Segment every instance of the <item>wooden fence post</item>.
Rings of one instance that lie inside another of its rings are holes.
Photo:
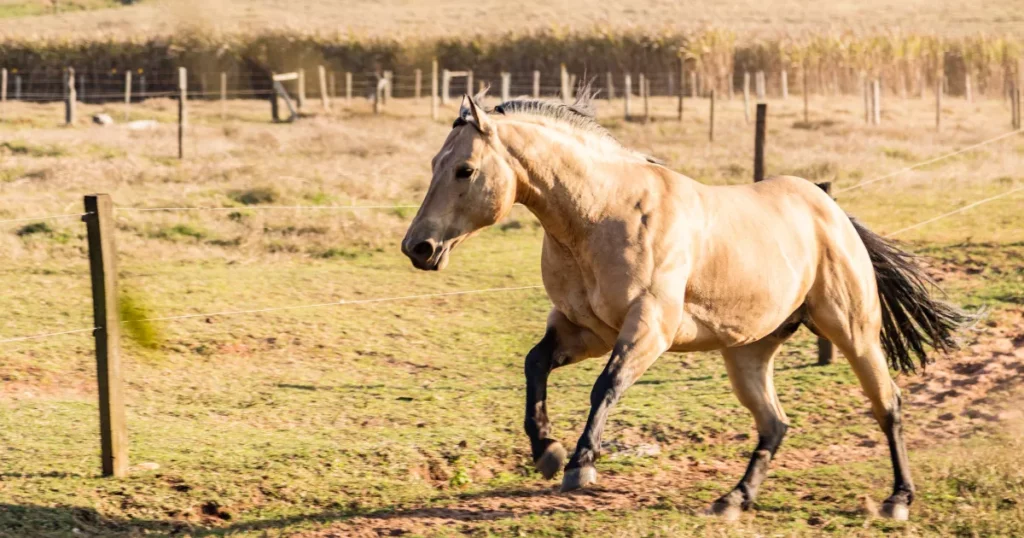
[[[744,84],[743,88],[744,96],[744,114],[746,123],[750,123],[750,112],[749,108],[750,100],[750,75],[749,71],[744,71]]]
[[[807,65],[806,60],[801,64],[800,74],[801,72],[801,89],[803,104],[804,123],[809,126],[809,94],[807,74]]]
[[[345,92],[346,104],[351,105],[352,98],[353,80],[351,72],[345,72]]]
[[[758,102],[756,110],[755,144],[754,163],[754,181],[757,182],[764,180],[764,156],[765,140],[766,124],[767,104]]]
[[[373,114],[379,114],[383,105],[386,104],[386,99],[388,80],[386,77],[380,77],[377,81],[373,101]]]
[[[438,117],[438,62],[436,58],[432,59],[431,74],[431,116],[435,121]]]
[[[326,69],[323,65],[319,65],[318,68],[319,89],[321,100],[322,109],[325,111],[330,111],[331,107],[330,98],[327,89],[327,78]]]
[[[1022,103],[1021,98],[1022,90],[1018,87],[1015,92],[1016,112],[1016,128],[1021,130],[1022,126]]]
[[[0,119],[3,119],[5,112],[7,98],[8,78],[8,72],[6,68],[2,68],[0,71]]]
[[[639,91],[643,106],[643,122],[649,122],[649,103],[647,87],[648,83],[645,73],[641,73],[638,75],[639,85]]]
[[[179,67],[178,72],[178,151],[179,160],[184,158],[184,135],[185,129],[187,122],[186,111],[187,93],[187,70],[183,67]]]
[[[383,76],[386,83],[384,90],[384,97],[383,101],[386,104],[391,101],[392,97],[392,92],[393,72],[390,70],[386,70],[383,72]]]
[[[15,74],[15,87],[14,91],[15,99],[20,101],[22,98],[22,76],[19,74]]]
[[[276,124],[280,121],[279,104],[276,86],[276,74],[271,71],[271,87],[269,101],[270,99],[272,120]]]
[[[709,142],[713,143],[714,139],[715,109],[715,100],[716,95],[714,89],[712,89],[709,96]]]
[[[612,72],[608,71],[606,74],[606,97],[609,101],[615,98],[615,90]]]
[[[129,120],[131,99],[132,81],[132,74],[130,69],[125,69],[125,79],[124,102],[125,105],[124,118],[126,122]]]
[[[624,117],[627,122],[631,119],[631,100],[632,88],[631,75],[627,72],[624,76]]]
[[[685,58],[680,55],[678,64],[679,70],[678,90],[677,101],[677,120],[682,123],[684,111],[684,95],[685,93],[683,88],[685,80]]]
[[[297,89],[297,110],[301,113],[305,107],[306,96],[305,73],[304,68],[297,69],[298,74]]]
[[[755,82],[757,99],[760,101],[764,100],[766,96],[765,77],[764,72],[759,70],[756,74],[756,78]]]
[[[414,69],[414,97],[415,103],[419,103],[421,99],[422,83],[422,69]]]
[[[466,81],[466,94],[472,96],[474,95],[473,86],[474,75],[472,70],[467,70]]]
[[[226,120],[227,95],[227,72],[220,72],[220,88],[221,120],[224,121]]]
[[[781,91],[783,100],[787,100],[789,92],[788,87],[788,72],[784,68],[781,72]]]
[[[65,81],[66,94],[65,105],[65,117],[66,125],[71,126],[75,123],[75,105],[76,101],[75,76],[74,68],[69,67],[66,72]]]
[[[86,99],[86,76],[84,73],[79,75],[78,82],[79,80],[79,86],[78,97],[81,102],[85,103]]]
[[[332,100],[337,99],[336,86],[336,76],[334,70],[328,72],[329,95]]]
[[[872,100],[873,122],[875,126],[880,125],[881,121],[881,82],[876,78],[872,84]]]
[[[501,82],[501,98],[502,102],[506,102],[510,100],[510,82],[511,74],[507,72],[503,72],[500,74]]]
[[[96,358],[99,402],[102,472],[103,476],[125,477],[128,471],[127,438],[119,346],[120,335],[115,244],[114,240],[115,226],[112,200],[108,194],[86,195],[84,201],[86,215],[82,218],[86,223],[93,301],[95,353]]]
[[[560,67],[560,96],[563,102],[567,103],[570,99],[569,94],[569,78],[567,70],[564,62]]]
[[[1012,86],[1009,92],[1010,96],[1011,112],[1011,127],[1016,130],[1021,128],[1021,102],[1020,100],[1021,90]]]
[[[540,70],[534,70],[532,74],[532,95],[535,99],[540,97]]]
[[[440,102],[444,105],[448,104],[450,97],[450,84],[451,78],[450,71],[447,69],[442,70]]]
[[[1022,104],[1021,97],[1022,91],[1019,87],[1015,91],[1016,113],[1016,128],[1021,130],[1022,126]]]

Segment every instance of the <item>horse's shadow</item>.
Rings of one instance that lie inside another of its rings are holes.
[[[459,504],[469,501],[507,500],[512,501],[558,495],[550,489],[518,488],[502,488],[452,496],[450,501],[457,506],[417,507],[394,509],[390,508],[366,511],[357,509],[340,509],[276,518],[220,524],[208,524],[172,519],[112,518],[101,514],[91,507],[0,503],[0,536],[36,536],[40,537],[87,536],[136,536],[140,534],[159,536],[172,536],[185,535],[197,537],[226,536],[241,532],[282,531],[292,526],[315,522],[320,524],[341,523],[357,518],[368,520],[419,519],[434,519],[469,522],[501,520],[507,518],[545,512],[543,508],[515,510],[504,508],[468,507]]]

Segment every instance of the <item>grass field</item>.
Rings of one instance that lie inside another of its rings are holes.
[[[124,481],[99,478],[96,396],[91,338],[81,334],[0,345],[0,536],[214,535],[247,536],[478,536],[879,535],[895,532],[917,535],[1010,536],[1024,533],[1024,477],[1018,459],[1024,444],[1021,377],[1024,368],[1024,192],[901,234],[910,249],[928,256],[929,269],[959,305],[988,308],[988,317],[964,333],[965,349],[917,376],[903,376],[912,467],[919,491],[909,524],[872,518],[872,505],[886,496],[891,478],[885,442],[846,363],[816,368],[812,338],[804,332],[784,349],[776,378],[792,427],[755,510],[733,525],[699,516],[699,510],[738,480],[754,442],[752,420],[731,395],[721,360],[714,354],[666,355],[626,396],[610,417],[599,487],[567,496],[533,472],[522,424],[522,356],[542,334],[549,304],[541,289],[159,322],[153,335],[124,343],[132,472]],[[399,100],[375,118],[364,100],[287,125],[268,124],[269,108],[263,101],[230,101],[223,121],[217,103],[193,103],[185,162],[175,159],[174,101],[152,100],[132,108],[131,119],[157,119],[158,128],[146,131],[88,125],[88,115],[105,110],[120,120],[123,106],[82,105],[76,128],[63,128],[61,105],[9,103],[0,126],[0,220],[80,212],[82,194],[106,191],[122,207],[233,207],[232,211],[117,212],[120,284],[142,316],[163,316],[539,284],[540,228],[525,209],[461,248],[441,274],[416,273],[397,249],[413,209],[341,210],[331,205],[417,205],[429,182],[429,162],[451,125],[452,107],[431,122],[427,103]],[[880,127],[864,126],[858,98],[814,98],[810,124],[804,124],[798,101],[770,101],[767,171],[832,181],[839,190],[1009,131],[1009,113],[1002,101],[946,101],[943,132],[934,132],[933,102],[890,99]],[[0,338],[92,326],[83,226],[75,219],[5,223],[0,231]],[[838,196],[843,208],[885,234],[1024,185],[1024,136],[1018,135]],[[707,100],[687,100],[686,122],[673,121],[675,102],[654,100],[655,121],[646,124],[621,121],[621,102],[600,103],[601,120],[624,144],[664,159],[668,166],[709,184],[750,182],[753,137],[739,101],[718,101],[714,144],[707,142]],[[557,437],[571,447],[584,424],[590,387],[604,363],[596,359],[552,375],[551,412]],[[272,210],[266,206],[321,206],[326,209]]]
[[[804,0],[774,0],[770,3],[751,0],[725,0],[718,2],[647,0],[640,2],[613,0],[597,4],[581,0],[506,2],[495,1],[441,0],[417,3],[406,0],[314,0],[298,4],[281,0],[144,0],[134,6],[77,11],[82,8],[99,8],[112,3],[98,0],[81,0],[73,2],[61,1],[73,13],[50,14],[0,23],[0,35],[87,36],[100,32],[140,36],[170,33],[186,28],[202,28],[233,32],[281,28],[351,33],[356,36],[417,37],[488,34],[556,28],[617,28],[698,29],[709,25],[734,29],[749,37],[824,31],[874,31],[892,28],[918,29],[926,27],[941,35],[966,35],[980,32],[1013,34],[1024,21],[1024,16],[1015,0],[987,0],[984,6],[950,0],[890,0],[811,2]],[[0,4],[0,16],[21,16],[52,11],[49,1],[3,0]]]

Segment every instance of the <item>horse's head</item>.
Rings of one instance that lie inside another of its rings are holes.
[[[439,270],[445,267],[452,249],[475,232],[495,223],[509,213],[515,201],[515,173],[504,157],[505,152],[499,139],[495,122],[475,99],[467,95],[464,98],[460,114],[440,151],[432,160],[432,181],[420,208],[412,222],[402,243],[402,251],[409,257],[416,268],[424,270]]]

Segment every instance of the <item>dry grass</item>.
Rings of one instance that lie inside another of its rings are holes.
[[[785,28],[786,33],[819,32],[825,29],[846,30],[876,30],[880,28],[906,27],[911,20],[914,28],[928,28],[939,34],[957,36],[981,32],[1014,33],[1024,21],[1016,0],[989,0],[983,6],[954,0],[890,0],[811,2],[804,0],[735,0],[708,2],[661,0],[589,2],[580,0],[510,2],[453,0],[422,2],[359,0],[334,1],[318,0],[298,4],[281,0],[148,0],[132,7],[38,16],[0,26],[0,35],[45,35],[66,37],[104,32],[141,36],[176,32],[185,27],[237,32],[283,28],[351,33],[356,36],[404,37],[433,37],[545,29],[599,27],[621,29],[644,28],[690,30],[710,25],[737,30],[745,35],[776,35]],[[39,0],[17,2],[7,0],[5,6],[40,4]]]
[[[93,536],[184,533],[245,535],[391,532],[391,515],[405,517],[419,534],[563,535],[593,533],[624,536],[784,532],[788,534],[1013,534],[1022,530],[1019,432],[988,421],[1017,389],[1009,382],[980,400],[911,403],[912,459],[921,489],[920,518],[905,526],[866,520],[857,510],[857,494],[880,498],[889,481],[882,437],[866,413],[866,404],[848,367],[803,368],[813,360],[812,340],[804,334],[785,349],[777,382],[794,425],[776,473],[765,487],[757,517],[730,528],[692,514],[737,477],[750,442],[750,417],[731,397],[720,361],[707,354],[666,357],[630,392],[609,423],[608,440],[628,449],[639,443],[661,443],[663,455],[651,458],[624,456],[601,461],[605,477],[641,492],[627,503],[613,493],[569,499],[540,495],[541,507],[510,517],[503,506],[519,507],[546,487],[530,472],[521,429],[521,357],[542,332],[548,302],[540,292],[336,307],[159,323],[142,344],[124,343],[133,463],[157,462],[157,472],[138,468],[123,482],[96,478],[96,409],[90,341],[81,335],[0,346],[0,535]],[[429,183],[429,160],[449,130],[453,107],[431,122],[426,101],[397,100],[378,118],[363,99],[290,125],[272,125],[265,101],[230,101],[225,122],[216,103],[193,103],[186,161],[175,159],[174,102],[154,100],[132,108],[133,119],[157,118],[158,129],[139,132],[88,125],[88,115],[105,110],[120,119],[122,106],[83,105],[75,128],[61,127],[61,106],[9,103],[0,127],[0,220],[80,211],[82,194],[108,191],[120,206],[232,206],[231,212],[117,213],[120,283],[132,298],[129,310],[158,316],[538,283],[540,231],[525,210],[455,252],[450,270],[434,276],[413,271],[397,250],[411,211],[259,210],[260,205],[417,204]],[[811,125],[801,125],[798,100],[770,102],[768,171],[834,181],[838,189],[1008,131],[1008,112],[1001,101],[946,100],[945,131],[934,133],[931,102],[889,98],[882,127],[864,126],[858,99],[813,99]],[[1004,347],[971,349],[963,359],[992,358],[991,372],[1015,352],[1024,282],[1022,193],[908,233],[909,245],[958,269],[945,283],[958,303],[993,307],[992,334],[969,335],[970,341],[998,339]],[[0,231],[1,337],[91,326],[82,224],[72,220],[4,225]],[[1024,138],[1014,138],[840,197],[840,204],[878,231],[890,231],[1024,183]],[[620,101],[599,104],[602,122],[628,146],[650,153],[698,180],[716,184],[750,182],[753,137],[738,101],[719,101],[715,144],[707,143],[707,100],[688,100],[684,124],[673,122],[674,101],[654,101],[655,122],[622,122]],[[592,361],[554,375],[552,411],[558,435],[568,442],[582,427],[589,388],[602,365]],[[430,511],[455,505],[443,513],[479,519],[431,524]]]

